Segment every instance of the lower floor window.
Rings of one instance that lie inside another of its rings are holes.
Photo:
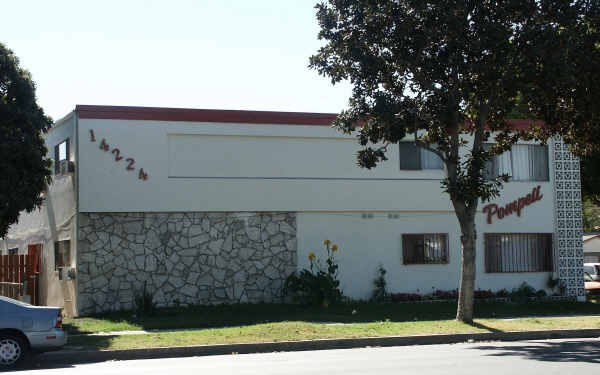
[[[443,264],[448,263],[448,255],[447,234],[404,234],[402,237],[403,259],[403,264]]]
[[[491,273],[518,272],[547,272],[552,271],[553,266],[552,251],[552,234],[546,233],[531,233],[525,234],[500,233],[496,234],[485,234],[485,264],[486,272]]]

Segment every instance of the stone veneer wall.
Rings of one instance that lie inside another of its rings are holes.
[[[297,260],[296,217],[295,213],[81,213],[77,260],[78,303],[79,315],[134,308],[134,294],[142,292],[145,282],[148,291],[154,294],[154,300],[160,306],[170,306],[176,304],[207,304],[245,302],[280,301],[283,282],[288,275],[296,270]]]

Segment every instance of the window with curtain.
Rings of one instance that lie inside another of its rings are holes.
[[[400,156],[400,170],[425,170],[429,169],[438,170],[443,170],[443,162],[435,153],[417,146],[414,142],[399,142]]]
[[[447,234],[404,234],[402,238],[403,260],[403,264],[443,264],[448,263],[448,255]]]
[[[491,273],[528,272],[548,272],[552,271],[553,264],[552,251],[552,234],[546,233],[529,233],[525,234],[503,233],[496,234],[485,234],[485,266],[486,272]]]
[[[486,164],[486,176],[491,179],[503,174],[507,174],[511,176],[511,181],[549,181],[548,154],[547,147],[543,145],[513,145],[511,150],[497,156]],[[489,143],[486,147],[490,147]]]

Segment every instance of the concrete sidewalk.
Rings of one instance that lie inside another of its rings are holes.
[[[207,345],[195,346],[118,350],[100,350],[94,351],[65,349],[60,351],[45,353],[34,358],[30,364],[36,366],[47,366],[68,365],[115,360],[127,360],[200,356],[234,354],[242,354],[287,351],[299,351],[356,348],[365,347],[380,347],[418,345],[445,344],[482,341],[509,341],[555,339],[586,338],[600,338],[600,329],[581,329],[579,330],[564,330],[480,333],[409,336],[374,337],[347,339],[327,339],[300,341]]]

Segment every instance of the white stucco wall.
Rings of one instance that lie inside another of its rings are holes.
[[[583,246],[584,252],[585,262],[600,262],[600,237],[594,237],[584,241]]]
[[[417,212],[403,211],[375,211],[372,218],[363,218],[363,212],[339,212],[299,213],[297,218],[298,232],[298,265],[300,269],[309,267],[308,255],[312,251],[325,260],[325,251],[323,242],[326,238],[339,245],[340,249],[336,255],[340,265],[340,278],[344,294],[354,298],[368,299],[373,289],[372,281],[375,277],[378,265],[382,264],[387,271],[388,288],[390,292],[430,293],[432,289],[449,290],[457,288],[460,276],[461,248],[459,227],[454,213],[449,211],[421,211]],[[505,288],[509,290],[520,285],[524,281],[538,289],[544,289],[551,272],[513,273],[485,273],[483,240],[485,233],[553,233],[553,205],[552,190],[549,183],[543,183],[541,190],[543,199],[525,208],[519,217],[514,214],[501,220],[494,219],[491,225],[486,223],[486,215],[480,212],[477,218],[478,242],[476,288],[497,290]],[[402,265],[402,235],[411,233],[447,233],[449,245],[449,263],[441,265]],[[508,183],[500,198],[493,201],[499,203],[512,201],[530,192],[538,184],[530,183]],[[398,218],[389,218],[389,213],[397,214]]]
[[[450,209],[448,200],[441,193],[438,181],[443,175],[443,171],[412,171],[404,174],[399,171],[398,147],[391,147],[389,161],[370,171],[358,168],[353,154],[359,149],[355,138],[343,135],[331,128],[322,126],[308,126],[184,123],[171,122],[80,119],[80,210],[84,212],[209,211],[288,211],[319,210]],[[145,182],[138,179],[138,171],[126,171],[126,159],[116,162],[115,155],[99,150],[99,144],[104,137],[111,148],[118,147],[122,156],[135,158],[135,167],[144,169],[150,176]],[[90,142],[89,129],[94,129],[96,143]],[[410,195],[414,191],[419,191],[419,198]],[[378,194],[366,194],[375,190]]]
[[[66,314],[72,314],[75,298],[73,281],[60,281],[55,270],[54,253],[54,242],[64,240],[71,240],[71,266],[75,265],[76,214],[75,205],[75,199],[76,183],[74,175],[53,176],[53,182],[49,187],[46,195],[46,199],[41,208],[30,213],[22,212],[19,217],[19,221],[11,226],[7,235],[2,241],[4,248],[19,248],[19,254],[28,254],[27,246],[33,244],[42,244],[42,257],[40,285],[40,300],[42,304],[55,306],[66,307]],[[69,138],[71,143],[70,150],[70,160],[74,161],[76,156],[75,119],[71,116],[53,127],[45,137],[46,144],[50,158],[54,158],[54,146]]]

